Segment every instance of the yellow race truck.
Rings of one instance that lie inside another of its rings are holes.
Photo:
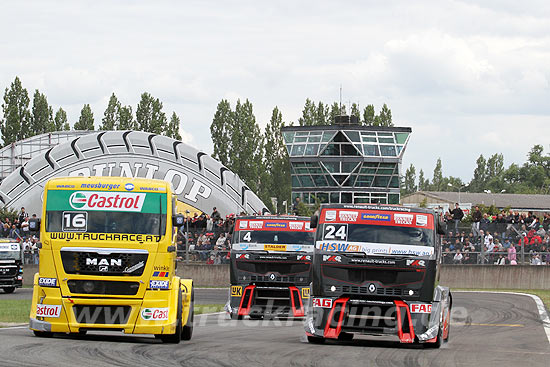
[[[41,246],[39,258],[39,273],[35,274],[29,326],[36,336],[49,337],[55,333],[82,334],[95,330],[121,331],[127,334],[151,334],[165,342],[178,343],[181,339],[188,340],[192,337],[194,296],[192,280],[179,278],[176,274],[176,255],[175,228],[183,225],[184,217],[176,213],[176,201],[170,183],[160,180],[114,177],[67,177],[48,180],[44,189],[41,228]]]

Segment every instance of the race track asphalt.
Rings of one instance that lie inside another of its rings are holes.
[[[550,365],[550,346],[534,301],[528,297],[510,294],[470,293],[454,293],[454,304],[450,340],[440,350],[406,346],[392,341],[369,338],[345,343],[328,341],[326,345],[312,345],[307,343],[304,334],[302,321],[277,320],[241,321],[227,320],[224,314],[203,316],[195,318],[195,330],[192,340],[175,345],[165,344],[149,336],[133,336],[104,332],[97,332],[85,336],[73,337],[62,335],[51,338],[37,338],[25,327],[0,330],[0,366],[15,366],[137,366],[290,366],[423,366],[526,366],[533,367]],[[226,296],[220,298],[222,290],[204,290],[209,297],[208,303],[219,303],[224,301]]]

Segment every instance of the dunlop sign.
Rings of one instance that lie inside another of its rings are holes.
[[[0,205],[17,209],[23,206],[31,213],[41,213],[43,186],[47,180],[54,177],[75,176],[115,176],[160,179],[171,182],[180,204],[179,210],[202,211],[210,214],[213,207],[217,207],[222,215],[244,212],[252,214],[266,212],[265,205],[237,176],[211,157],[179,141],[161,135],[132,131],[109,131],[80,136],[71,141],[59,145],[34,157],[21,168],[11,173],[0,185]],[[84,195],[72,197],[74,205],[89,206],[88,210],[100,205],[103,209],[120,205],[137,210],[140,204],[140,198],[130,195],[126,198],[114,195],[98,198]]]

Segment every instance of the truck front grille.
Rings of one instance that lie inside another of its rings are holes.
[[[136,295],[139,289],[139,282],[112,281],[92,280],[69,280],[67,283],[71,293],[84,294],[118,295]]]
[[[65,271],[68,274],[99,275],[111,276],[115,275],[142,276],[148,257],[148,252],[135,251],[120,249],[115,249],[118,251],[108,252],[102,251],[102,249],[97,249],[97,251],[72,248],[70,250],[62,249],[61,254],[62,263]]]

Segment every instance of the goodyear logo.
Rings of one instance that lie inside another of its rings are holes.
[[[267,244],[265,245],[264,246],[264,250],[279,251],[286,251],[286,245],[285,245]]]
[[[380,214],[366,213],[362,213],[361,215],[361,219],[364,220],[383,221],[391,221],[391,215],[389,214]]]
[[[266,228],[287,228],[287,223],[285,222],[266,222],[265,225]]]
[[[310,296],[310,288],[308,287],[306,288],[302,288],[302,298],[309,298]]]
[[[231,286],[231,296],[238,297],[242,296],[242,286]]]

